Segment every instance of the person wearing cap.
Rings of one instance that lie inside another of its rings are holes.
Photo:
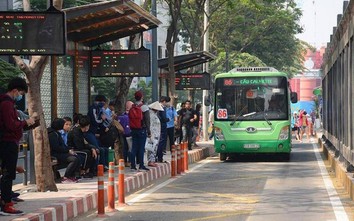
[[[161,130],[161,122],[159,116],[160,116],[160,112],[164,111],[164,110],[161,104],[157,101],[149,105],[150,111],[149,109],[150,119],[150,123],[151,137],[147,138],[145,146],[147,149],[148,145],[150,147],[148,151],[147,150],[148,166],[150,166],[155,167],[156,157],[158,158],[157,160],[160,160],[159,159],[158,152],[158,148],[160,148]],[[161,153],[162,155],[162,150]]]
[[[137,158],[139,162],[139,169],[144,170],[149,170],[144,164],[144,159],[145,145],[147,137],[151,137],[150,124],[150,118],[149,107],[143,103],[143,95],[141,91],[137,91],[136,93],[135,91],[134,97],[136,101],[132,107],[136,106],[140,107],[143,114],[142,127],[140,128],[131,128],[132,142],[132,148],[130,161],[131,163],[131,168],[133,171],[137,171],[136,165],[136,161],[135,159]]]

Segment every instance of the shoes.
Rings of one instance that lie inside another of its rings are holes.
[[[90,179],[92,179],[94,175],[93,174],[89,172],[90,173],[85,173],[83,176],[83,178]]]
[[[20,193],[17,193],[12,191],[11,196],[12,198],[16,198],[20,196]]]
[[[142,167],[138,169],[142,170],[149,171],[150,169],[146,167]]]
[[[17,197],[15,198],[10,199],[13,200],[11,201],[15,203],[20,202],[24,202],[24,200],[20,198]]]
[[[129,169],[131,169],[131,172],[138,172],[137,168],[134,167]]]
[[[5,205],[1,207],[0,215],[8,216],[15,215],[22,215],[23,213],[23,211],[15,209],[11,203],[6,203]]]
[[[105,166],[104,167],[104,172],[107,172],[109,169],[109,167]]]
[[[147,166],[153,167],[157,167],[157,164],[152,162],[151,162],[147,164],[149,165]]]
[[[69,178],[63,177],[62,181],[61,182],[61,183],[66,184],[77,183],[78,181],[74,178]]]
[[[200,146],[195,143],[193,147],[198,147]]]

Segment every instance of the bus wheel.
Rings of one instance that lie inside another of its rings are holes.
[[[225,153],[219,153],[220,162],[221,161],[225,161],[227,157],[227,154]]]

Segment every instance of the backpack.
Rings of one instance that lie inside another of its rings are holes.
[[[143,115],[141,107],[143,104],[138,105],[134,104],[133,104],[128,114],[129,118],[129,125],[131,129],[142,129],[142,125]]]

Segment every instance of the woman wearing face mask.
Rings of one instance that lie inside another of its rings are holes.
[[[87,115],[90,119],[90,127],[88,131],[84,134],[86,141],[95,147],[98,152],[100,157],[98,158],[96,163],[99,164],[103,164],[108,170],[108,161],[107,163],[108,149],[106,148],[102,148],[99,143],[98,136],[99,138],[99,128],[103,123],[106,119],[103,108],[107,100],[105,96],[103,95],[97,95],[94,102],[89,108],[88,114]],[[94,173],[95,174],[96,170]]]

